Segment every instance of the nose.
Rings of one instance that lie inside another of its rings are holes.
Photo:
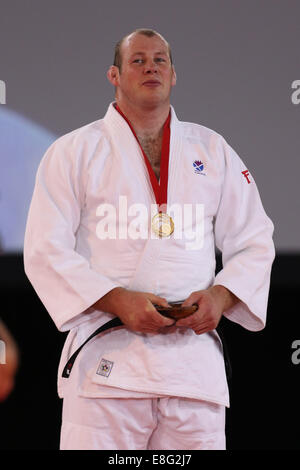
[[[157,73],[157,65],[154,60],[148,60],[145,65],[144,72],[146,74]]]

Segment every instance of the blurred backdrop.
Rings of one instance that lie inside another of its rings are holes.
[[[275,227],[274,238],[277,254],[274,264],[266,329],[258,333],[251,333],[234,324],[223,321],[233,368],[231,387],[232,406],[227,414],[228,449],[299,449],[298,421],[300,414],[297,392],[300,364],[292,360],[292,343],[300,338],[300,325],[297,295],[299,290],[300,244],[299,192],[300,156],[299,127],[300,117],[299,26],[300,4],[298,0],[226,0],[188,0],[176,3],[169,0],[146,2],[135,0],[107,2],[99,0],[26,0],[0,0],[0,259],[1,317],[15,338],[20,352],[20,361],[15,387],[9,398],[0,404],[0,449],[54,449],[58,448],[61,403],[56,394],[56,376],[58,362],[65,335],[58,331],[24,275],[22,256],[24,231],[37,168],[45,151],[56,138],[70,131],[102,117],[115,94],[105,75],[112,62],[114,45],[120,38],[137,27],[148,27],[158,30],[170,42],[178,80],[172,96],[172,103],[180,120],[196,122],[221,133],[243,160],[256,180],[264,206]]]

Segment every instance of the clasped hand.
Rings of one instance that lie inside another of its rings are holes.
[[[151,293],[131,291],[120,287],[113,289],[93,305],[97,309],[114,314],[120,318],[125,326],[131,331],[143,333],[157,333],[162,332],[171,326],[190,328],[198,335],[205,333],[216,328],[225,310],[233,305],[237,302],[237,298],[223,286],[214,286],[207,289],[193,292],[183,303],[182,306],[189,306],[196,303],[199,307],[195,313],[183,319],[177,321],[163,316],[156,310],[153,304],[165,307],[169,306],[167,300]]]

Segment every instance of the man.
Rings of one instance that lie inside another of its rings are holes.
[[[26,231],[24,256],[26,273],[59,329],[63,331],[70,330],[62,355],[58,383],[59,395],[64,398],[60,449],[225,449],[225,407],[230,406],[221,341],[215,329],[223,315],[252,331],[263,329],[265,322],[271,265],[274,257],[272,238],[273,226],[263,210],[254,180],[237,155],[221,136],[201,125],[179,122],[170,103],[171,90],[177,81],[169,45],[161,35],[151,30],[136,30],[118,43],[115,53],[115,62],[108,72],[108,79],[116,89],[116,102],[110,105],[104,118],[62,137],[49,148],[39,168]],[[117,316],[124,325],[96,336],[82,348],[70,374],[62,376],[63,367],[72,355],[98,327]],[[196,304],[197,312],[177,321],[160,314],[157,309],[176,301],[183,301],[183,307]],[[223,268],[215,277],[215,245],[222,251]]]

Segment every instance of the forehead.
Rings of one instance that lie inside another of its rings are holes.
[[[135,54],[136,53],[145,53],[149,52],[156,53],[164,53],[168,54],[168,46],[165,40],[160,37],[155,35],[151,37],[136,33],[134,33],[126,38],[123,42],[121,48],[123,57]]]

